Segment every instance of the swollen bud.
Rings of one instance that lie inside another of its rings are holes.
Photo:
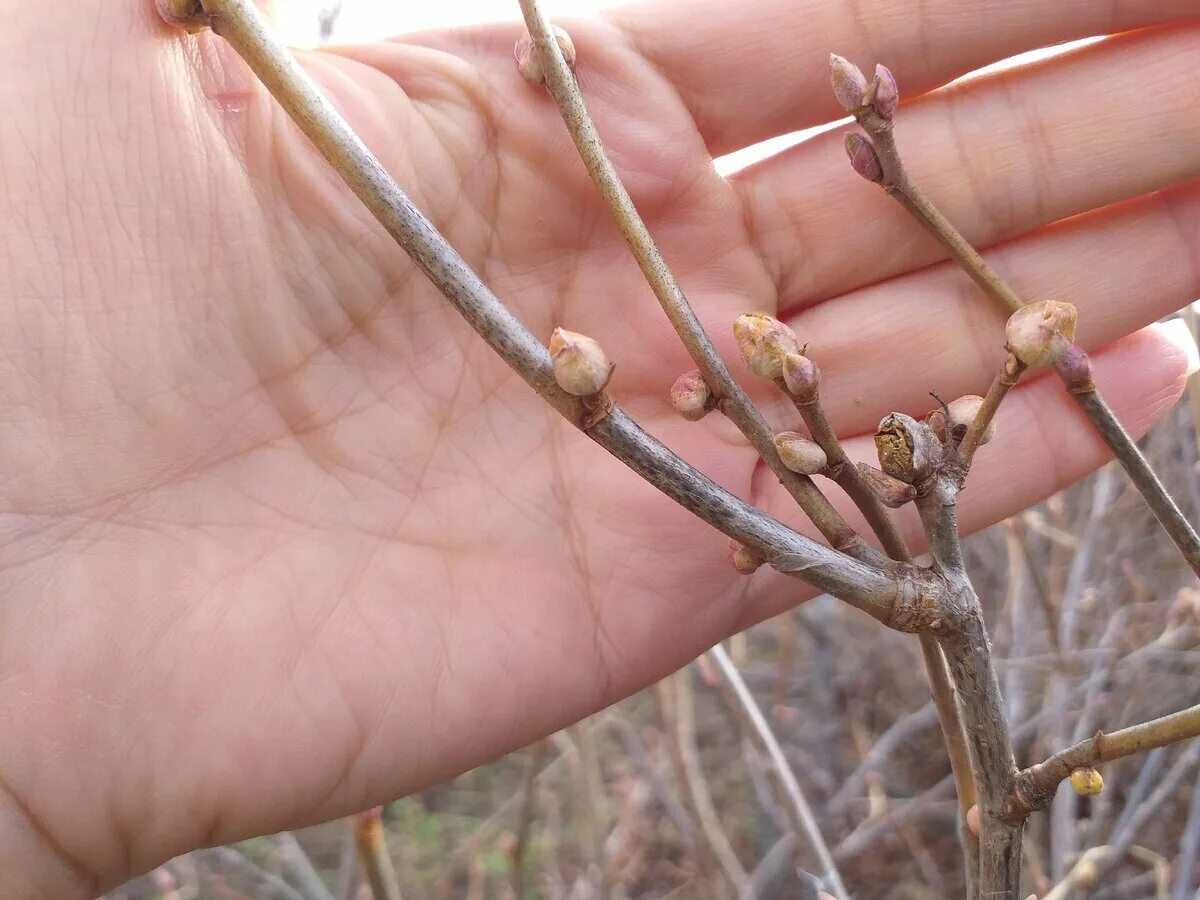
[[[1057,301],[1041,301],[1021,308],[1010,317],[1006,326],[1007,347],[1026,367],[1053,365],[1063,358],[1074,342],[1077,312],[1073,304]]]
[[[783,363],[783,377],[787,391],[792,397],[801,402],[806,403],[813,401],[818,395],[821,376],[820,370],[817,364],[805,356],[798,353],[791,353],[786,356]]]
[[[977,395],[966,395],[953,401],[948,405],[949,415],[950,436],[956,443],[961,441],[977,416],[984,403],[984,398]],[[995,432],[995,418],[990,422],[978,441],[978,446],[982,446],[993,439]]]
[[[973,804],[967,811],[965,818],[965,824],[968,831],[977,836],[979,835],[980,829],[980,812],[978,804]]]
[[[810,476],[822,473],[826,469],[828,461],[825,451],[817,444],[797,432],[785,431],[776,434],[773,439],[777,451],[781,460],[788,469],[796,473]]]
[[[799,342],[795,334],[788,326],[771,316],[759,313],[745,313],[734,321],[733,329],[740,351],[747,365],[756,375],[771,380],[780,379],[783,375],[785,359],[791,354],[798,354],[800,350]]]
[[[598,343],[590,337],[557,327],[552,334],[549,344],[555,379],[561,388],[572,395],[583,397],[595,395],[603,390],[611,377],[614,366]]]
[[[675,411],[684,419],[690,421],[700,420],[710,412],[713,407],[711,391],[699,371],[692,371],[681,376],[675,381],[670,390],[670,398]]]
[[[875,443],[881,467],[884,473],[910,484],[921,481],[932,473],[941,453],[940,442],[931,428],[902,413],[891,413],[881,421],[875,436]]]
[[[846,59],[835,54],[830,54],[831,83],[838,103],[848,112],[852,112],[862,106],[864,95],[868,88],[867,79],[860,69]]]
[[[891,119],[897,109],[899,94],[896,79],[887,67],[877,64],[875,70],[875,77],[878,84],[872,104],[877,113],[885,119]]]
[[[521,75],[532,84],[539,85],[544,83],[545,78],[534,42],[531,36],[527,35],[516,42],[514,49],[514,56]],[[573,69],[576,59],[576,51],[572,39],[565,30],[557,26],[552,26],[553,33],[568,66]]]
[[[857,463],[856,468],[861,482],[878,501],[889,508],[899,508],[915,499],[917,492],[914,486],[891,476],[865,463]]]
[[[765,561],[753,551],[730,538],[728,545],[733,563],[736,570],[743,575],[753,574]]]
[[[1103,778],[1097,769],[1088,767],[1081,767],[1073,770],[1070,775],[1070,783],[1075,792],[1081,796],[1095,796],[1102,792],[1104,784]]]
[[[1069,389],[1088,390],[1092,385],[1092,375],[1090,361],[1087,353],[1077,345],[1072,345],[1057,363],[1056,368],[1062,380]]]
[[[159,15],[167,24],[178,27],[190,32],[198,32],[208,27],[208,16],[199,0],[156,0],[156,9]]]
[[[861,135],[852,132],[845,135],[845,148],[853,169],[862,177],[874,183],[882,183],[884,177],[881,163],[871,142]]]

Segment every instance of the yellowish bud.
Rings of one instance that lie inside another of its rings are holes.
[[[538,54],[532,38],[527,35],[516,42],[514,49],[514,56],[521,75],[530,83],[538,85],[543,84],[545,80]],[[576,59],[576,50],[572,39],[565,30],[557,26],[552,26],[554,35],[568,66],[573,69]]]
[[[1077,314],[1076,308],[1072,304],[1056,301],[1043,301],[1023,307],[1010,317],[1006,326],[1006,336],[1009,350],[1027,367],[1053,365],[1063,358],[1074,342]]]
[[[1103,777],[1096,768],[1081,767],[1073,770],[1070,775],[1070,783],[1075,792],[1081,796],[1095,796],[1102,792],[1104,785]]]
[[[572,395],[584,397],[595,395],[604,389],[610,378],[614,367],[598,343],[588,336],[557,327],[552,334],[549,344],[555,378],[561,388]]]
[[[800,354],[800,344],[793,330],[772,316],[760,313],[746,313],[736,318],[733,328],[740,351],[747,365],[756,375],[771,380],[783,378],[785,359],[791,354]]]

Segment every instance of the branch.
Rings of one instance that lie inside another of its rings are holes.
[[[798,834],[803,834],[817,856],[825,886],[840,900],[845,900],[849,897],[829,848],[824,839],[811,808],[774,733],[733,661],[722,645],[717,643],[708,653],[725,680],[735,701],[731,706],[739,715],[749,731],[753,733],[769,757],[786,801],[784,806],[793,830]]]
[[[925,228],[939,240],[964,272],[986,293],[1011,313],[1019,313],[1026,306],[1016,293],[921,192],[907,174],[894,139],[893,122],[897,91],[894,79],[884,67],[878,67],[874,81],[868,85],[862,73],[845,60],[835,56],[831,58],[836,93],[872,140],[848,134],[846,145],[856,172],[881,185],[885,191],[898,200]],[[1171,498],[1139,449],[1112,413],[1091,380],[1086,354],[1079,347],[1071,347],[1058,369],[1070,394],[1088,417],[1194,572],[1200,577],[1200,538]]]
[[[608,156],[559,41],[536,0],[519,0],[528,31],[538,52],[540,72],[585,165],[659,303],[715,397],[719,408],[744,434],[783,485],[832,546],[854,556],[871,560],[874,551],[860,538],[809,477],[789,470],[781,461],[772,440],[774,431],[731,375],[662,256]]]
[[[599,417],[589,400],[570,395],[557,385],[548,351],[520,323],[413,204],[284,47],[270,33],[252,0],[204,0],[204,21],[229,42],[324,157],[419,268],[498,355],[548,403],[626,465],[707,522],[758,553],[782,573],[794,575],[888,623],[897,618],[901,630],[919,630],[929,620],[923,595],[937,594],[937,580],[911,567],[891,567],[888,574],[793,532],[717,486],[649,436],[614,404]]]
[[[1172,744],[1200,736],[1200,704],[1173,714],[1107,734],[1099,731],[1094,737],[1076,744],[1018,773],[1010,805],[1014,814],[1024,815],[1048,805],[1061,781],[1068,778],[1074,770],[1092,768],[1100,763],[1113,761],[1135,753]]]
[[[374,900],[401,900],[401,893],[395,870],[387,850],[382,822],[382,807],[376,807],[348,818],[353,833],[357,850]]]
[[[959,454],[968,469],[971,464],[975,453],[992,424],[1002,402],[1010,390],[1016,384],[1026,367],[1011,351],[1007,356],[1004,365],[993,381],[974,420],[969,427],[958,449]]]

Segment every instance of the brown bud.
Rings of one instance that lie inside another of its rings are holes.
[[[549,344],[555,378],[561,388],[571,394],[583,397],[595,395],[604,389],[610,379],[614,367],[598,343],[590,337],[557,327],[552,334]]]
[[[782,378],[784,361],[789,354],[799,353],[799,342],[792,330],[774,317],[759,313],[745,313],[734,321],[733,329],[739,348],[748,367],[758,376],[771,380]]]
[[[878,84],[872,104],[877,113],[882,117],[888,119],[892,118],[897,108],[899,94],[896,79],[887,67],[877,64],[875,70],[875,78]]]
[[[956,442],[961,442],[967,431],[977,416],[984,403],[984,398],[977,395],[965,395],[953,401],[948,406],[950,417],[951,437]],[[991,441],[995,433],[995,419],[993,418],[979,439],[978,445],[981,446]]]
[[[783,378],[788,392],[793,397],[801,402],[810,402],[818,396],[821,374],[818,365],[807,357],[797,353],[791,353],[785,357],[783,365]]]
[[[830,54],[831,83],[838,103],[848,112],[852,112],[862,105],[864,95],[868,88],[867,79],[860,69],[846,59],[835,54]]]
[[[1103,777],[1096,768],[1082,767],[1073,770],[1070,774],[1070,783],[1075,792],[1081,796],[1095,796],[1102,792],[1104,785]]]
[[[910,484],[921,481],[932,473],[941,453],[940,442],[931,428],[902,413],[891,413],[881,421],[875,436],[876,448],[882,470],[893,477]]]
[[[1072,345],[1055,365],[1061,378],[1068,388],[1086,389],[1092,384],[1092,373],[1089,356],[1079,345]]]
[[[1076,307],[1068,303],[1057,301],[1041,301],[1021,308],[1010,317],[1006,326],[1006,336],[1009,350],[1025,365],[1030,367],[1055,364],[1063,357],[1073,344],[1077,317]]]
[[[516,42],[514,49],[514,56],[521,75],[529,82],[536,85],[544,84],[545,78],[533,38],[527,35]],[[576,51],[572,39],[565,30],[557,26],[552,26],[553,33],[568,66],[573,69],[576,59]]]
[[[828,461],[825,451],[818,445],[804,436],[795,432],[786,431],[775,434],[773,441],[781,460],[788,469],[796,473],[810,476],[822,473],[826,468]]]
[[[911,484],[899,480],[865,463],[858,463],[856,467],[861,481],[874,497],[889,508],[898,508],[915,499],[916,495],[916,488]]]
[[[874,183],[882,183],[884,177],[881,164],[874,147],[868,139],[854,132],[849,132],[845,137],[845,148],[853,169],[862,177]]]
[[[670,394],[672,404],[677,413],[687,421],[696,421],[701,419],[713,409],[712,393],[699,371],[693,371],[680,376],[671,387]]]
[[[753,574],[765,561],[752,550],[730,538],[728,544],[735,569],[743,575]]]
[[[208,16],[199,0],[156,0],[156,9],[160,17],[168,24],[192,32],[202,31],[209,26]]]
[[[967,811],[965,818],[965,824],[968,831],[977,836],[979,835],[980,829],[980,812],[978,804],[973,804]]]

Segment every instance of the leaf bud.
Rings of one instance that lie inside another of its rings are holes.
[[[541,85],[545,80],[539,57],[532,37],[527,34],[514,45],[514,56],[521,75],[532,84]],[[574,69],[576,58],[576,50],[572,39],[565,30],[557,26],[552,26],[553,33],[569,68]]]
[[[169,25],[181,28],[189,32],[200,32],[209,26],[209,16],[204,10],[200,0],[156,0],[156,9],[160,17]]]
[[[1087,390],[1092,386],[1092,373],[1089,355],[1079,346],[1073,344],[1056,364],[1057,371],[1068,389]]]
[[[961,442],[967,431],[975,420],[984,402],[984,398],[977,395],[965,395],[953,401],[948,405],[949,413],[950,436],[955,443]],[[981,446],[991,441],[995,433],[995,420],[993,417],[979,439],[978,445]]]
[[[1030,367],[1056,364],[1065,355],[1074,342],[1077,312],[1073,304],[1057,301],[1048,300],[1028,305],[1013,313],[1006,325],[1006,336],[1009,350],[1025,365]]]
[[[902,413],[891,413],[881,421],[875,436],[876,449],[883,472],[906,483],[913,484],[922,480],[932,474],[941,454],[940,442],[931,428]]]
[[[590,337],[557,327],[552,334],[549,345],[555,379],[561,388],[572,395],[583,397],[595,395],[603,390],[611,377],[614,366],[598,343]]]
[[[966,811],[965,822],[967,830],[978,837],[980,830],[980,812],[978,804],[974,804]]]
[[[783,360],[783,377],[787,391],[792,397],[801,402],[807,403],[815,400],[818,394],[821,376],[820,368],[816,363],[807,357],[798,353],[789,353]]]
[[[733,330],[741,353],[747,365],[756,375],[771,380],[780,379],[783,375],[784,360],[790,354],[798,354],[800,349],[798,340],[792,329],[772,316],[760,313],[745,313],[735,320]]]
[[[713,408],[713,397],[711,391],[699,371],[695,370],[680,376],[670,388],[671,403],[677,413],[687,421],[697,421],[705,417]]]
[[[825,451],[817,444],[803,435],[790,431],[776,433],[773,439],[777,451],[781,460],[788,469],[796,473],[810,476],[822,473],[826,469],[828,462]]]
[[[743,575],[753,574],[765,561],[752,550],[730,538],[728,545],[733,563],[736,570]]]
[[[1070,774],[1070,783],[1075,792],[1081,796],[1095,796],[1102,792],[1104,785],[1103,777],[1097,769],[1089,767],[1081,767],[1073,770]]]
[[[882,166],[874,147],[868,139],[857,133],[851,132],[845,135],[845,149],[854,171],[864,178],[874,183],[882,183],[884,178]]]
[[[917,491],[914,486],[893,477],[865,463],[855,464],[861,482],[879,502],[890,508],[898,508],[915,499]]]
[[[875,77],[877,84],[875,95],[872,104],[877,113],[885,119],[891,119],[897,109],[899,96],[898,87],[895,77],[887,67],[877,64],[875,70]]]
[[[844,110],[852,112],[862,106],[863,99],[869,85],[865,76],[859,68],[845,58],[835,54],[830,54],[831,81],[835,97]]]

